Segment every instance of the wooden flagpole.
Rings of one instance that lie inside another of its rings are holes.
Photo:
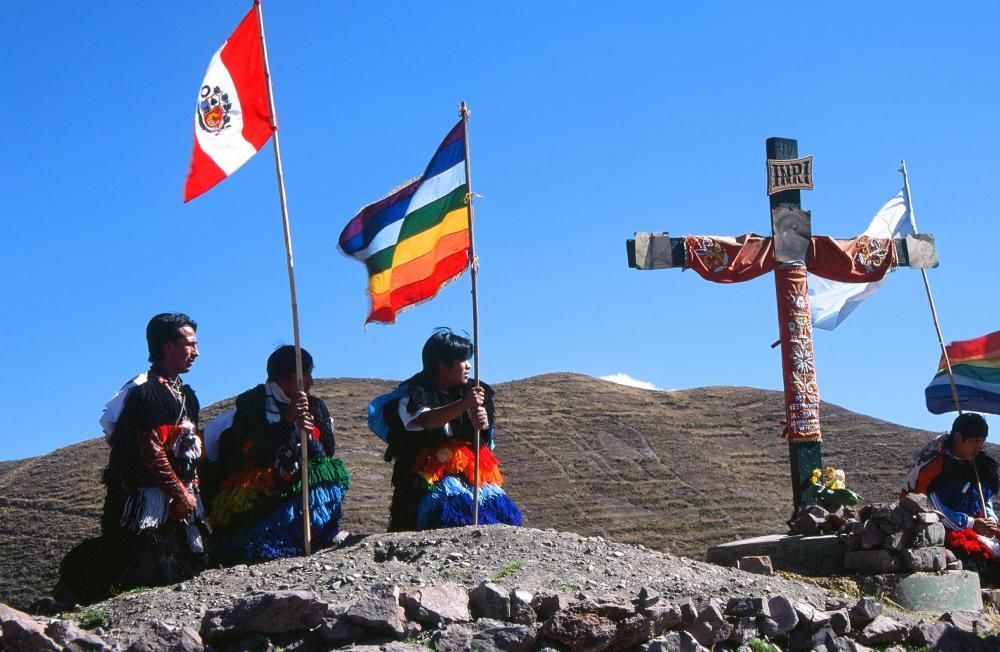
[[[467,184],[466,202],[468,209],[469,237],[469,250],[471,281],[473,331],[473,354],[475,387],[480,387],[480,354],[478,320],[478,292],[477,288],[478,260],[475,254],[474,241],[474,197],[471,180],[470,152],[468,123],[470,114],[467,104],[463,99],[460,105],[460,113],[464,129],[465,157],[465,172]],[[474,434],[473,446],[474,452],[473,525],[478,527],[478,508],[480,469],[480,432],[477,428]]]
[[[273,132],[272,136],[280,203],[283,225],[283,233],[286,252],[292,319],[296,369],[297,387],[300,392],[304,390],[304,379],[301,351],[297,302],[294,275],[294,264],[286,193],[283,178],[277,120],[264,28],[261,4],[260,0],[254,0],[254,4],[257,8],[264,67]],[[311,536],[309,502],[308,455],[308,439],[311,433],[300,430],[302,501],[304,548],[305,556],[311,555]]]
[[[962,411],[956,383],[946,346],[944,342],[932,294],[926,269],[920,268],[940,348],[949,380],[953,399],[957,411],[960,416]],[[901,166],[900,170],[903,176],[905,197],[907,208],[909,212],[915,228],[916,223],[906,167],[905,160],[901,160]],[[976,478],[979,500],[984,519],[987,514],[986,506],[977,467],[974,459],[970,461]]]
[[[949,358],[942,334],[934,301],[930,287],[928,275],[926,269],[920,268],[928,300],[933,321],[949,380],[953,398],[958,413],[962,414],[957,388]],[[906,205],[915,229],[916,225],[915,215],[909,186],[905,160],[902,160],[900,170],[903,176]]]

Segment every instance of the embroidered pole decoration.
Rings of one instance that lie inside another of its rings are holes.
[[[480,352],[478,321],[478,295],[477,291],[478,261],[474,251],[474,233],[473,229],[474,215],[474,208],[473,204],[474,196],[472,189],[468,129],[468,123],[470,112],[466,103],[462,101],[460,105],[460,113],[465,134],[465,174],[467,190],[466,201],[468,216],[469,248],[472,304],[474,367],[475,388],[480,386],[480,370],[479,366]],[[473,445],[474,456],[473,525],[478,527],[478,517],[480,478],[480,430],[475,430]]]

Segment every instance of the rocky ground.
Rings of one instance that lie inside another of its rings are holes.
[[[919,625],[918,614],[886,611],[878,620],[874,601],[828,593],[816,585],[716,566],[636,546],[551,530],[496,526],[348,537],[339,548],[320,551],[309,557],[209,571],[181,585],[136,591],[58,617],[94,628],[72,648],[76,649],[197,650],[206,642],[214,649],[311,650],[372,643],[385,649],[574,649],[599,650],[632,649],[736,649],[764,633],[794,650],[813,640],[815,649],[864,649],[844,634],[871,644],[905,643],[941,635],[963,636],[962,649],[998,649],[1000,643],[965,634],[949,624]],[[29,649],[25,632],[0,610],[3,632],[0,648]],[[982,631],[990,626],[983,617],[950,616],[953,623]],[[67,644],[68,633],[42,633],[48,619],[38,619],[38,635]],[[878,622],[881,634],[864,634]],[[788,636],[800,631],[798,644]]]

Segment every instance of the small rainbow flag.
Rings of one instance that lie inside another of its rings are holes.
[[[468,185],[465,170],[465,124],[461,120],[444,139],[422,176],[407,183],[384,198],[361,209],[342,231],[338,245],[343,253],[364,262],[368,270],[371,307],[366,322],[395,323],[397,313],[403,309],[434,297],[443,285],[457,277],[468,267],[470,239],[467,199]]]
[[[962,410],[1000,414],[1000,330],[976,339],[951,343],[946,348],[952,368]],[[943,356],[939,363],[938,372],[925,390],[927,408],[931,413],[940,414],[956,410]]]

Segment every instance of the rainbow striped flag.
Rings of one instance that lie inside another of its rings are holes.
[[[343,253],[364,262],[368,270],[371,307],[366,322],[395,323],[397,313],[403,309],[434,297],[442,286],[460,275],[469,265],[470,230],[467,201],[468,184],[465,172],[465,130],[463,121],[459,121],[442,142],[422,176],[407,183],[384,198],[361,209],[342,231],[338,245]]]
[[[976,339],[951,343],[946,348],[953,372],[962,410],[1000,414],[1000,330]],[[925,390],[927,408],[931,413],[940,414],[956,410],[943,356],[937,373]]]

